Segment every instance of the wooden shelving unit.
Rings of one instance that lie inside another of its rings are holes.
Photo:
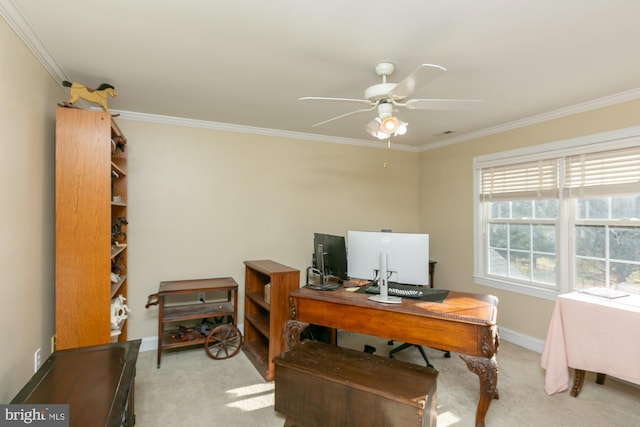
[[[259,260],[257,261],[245,261],[245,278],[244,337],[243,350],[254,365],[267,381],[273,381],[275,372],[274,358],[285,350],[284,332],[286,324],[289,319],[289,292],[300,287],[300,271],[270,260]],[[270,302],[265,301],[265,287],[270,283]]]
[[[121,325],[120,334],[111,331],[111,299],[119,295],[127,296],[127,261],[126,224],[121,225],[122,234],[112,241],[113,220],[127,217],[127,160],[126,139],[109,113],[69,108],[58,108],[56,114],[56,350],[105,344],[115,341],[127,341],[126,321]],[[112,281],[111,272],[118,274]]]

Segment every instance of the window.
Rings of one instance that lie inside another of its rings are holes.
[[[574,288],[580,289],[595,286],[607,286],[630,291],[640,291],[640,224],[638,224],[640,216],[640,195],[624,197],[612,197],[592,199],[576,199],[575,244],[575,254],[574,267],[575,273]]]
[[[609,287],[640,293],[640,127],[625,130],[474,158],[474,205],[475,209],[474,246],[474,275],[478,283],[553,300],[556,294],[589,287]]]

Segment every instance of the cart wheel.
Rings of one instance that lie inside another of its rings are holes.
[[[226,359],[234,356],[239,352],[242,342],[242,336],[237,327],[232,324],[223,324],[211,330],[206,339],[205,344],[205,349],[209,357],[213,359]]]

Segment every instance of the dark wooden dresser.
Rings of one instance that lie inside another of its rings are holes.
[[[134,381],[137,359],[141,340],[137,340],[96,346],[71,349],[54,352],[10,403],[15,404],[69,404],[69,427],[106,426],[112,427],[131,426],[135,425],[134,400]]]

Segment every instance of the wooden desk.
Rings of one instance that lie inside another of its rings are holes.
[[[134,381],[136,365],[141,339],[104,345],[57,351],[50,355],[41,367],[10,403],[15,404],[69,404],[69,423],[70,427],[105,426],[112,427],[126,425],[132,426],[135,422],[134,403]]]
[[[450,292],[442,304],[404,298],[401,304],[383,304],[370,301],[367,294],[350,292],[340,288],[335,291],[319,291],[306,288],[301,288],[290,292],[291,319],[336,329],[342,329],[380,337],[458,352],[471,371],[477,374],[480,380],[480,397],[476,414],[476,427],[483,427],[485,415],[493,398],[498,399],[497,385],[498,371],[496,356],[499,342],[496,321],[498,300],[495,296],[455,292]]]
[[[633,336],[640,327],[640,295],[634,295],[610,300],[575,292],[558,296],[551,319],[540,364],[546,370],[545,381],[545,391],[550,395],[566,390],[569,385],[569,368],[574,368],[576,372],[571,395],[577,397],[581,389],[585,371],[594,372],[613,376],[640,385],[640,342]],[[599,382],[603,382],[603,376],[599,375]]]

